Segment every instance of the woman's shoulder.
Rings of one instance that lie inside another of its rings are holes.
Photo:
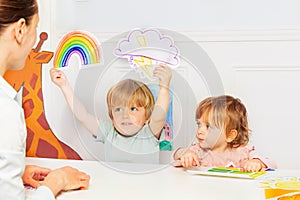
[[[6,96],[1,96],[1,93],[0,95],[0,105],[1,115],[5,115],[7,117],[19,117],[19,113],[22,112],[22,108],[21,107],[17,102],[10,98],[4,97]]]

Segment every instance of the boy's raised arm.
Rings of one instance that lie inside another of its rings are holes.
[[[153,134],[156,138],[159,138],[162,129],[165,123],[165,120],[169,105],[169,98],[170,100],[169,93],[169,86],[171,78],[172,75],[171,70],[168,65],[163,64],[161,64],[157,67],[156,67],[153,73],[155,77],[159,78],[159,86],[160,88],[158,94],[157,99],[155,103],[154,109],[150,118],[150,121],[149,126]]]
[[[75,116],[84,126],[91,133],[95,136],[97,135],[98,129],[98,121],[96,117],[88,112],[85,107],[81,102],[76,96],[64,73],[56,68],[52,68],[50,71],[51,79],[61,90],[66,100],[68,105],[72,112]]]

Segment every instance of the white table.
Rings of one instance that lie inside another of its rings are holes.
[[[264,193],[263,189],[259,188],[257,181],[244,179],[226,178],[203,176],[192,175],[180,168],[176,168],[172,166],[162,165],[124,164],[114,163],[118,168],[123,170],[135,168],[136,169],[161,169],[150,173],[141,173],[135,174],[123,172],[112,169],[105,164],[95,161],[84,161],[66,160],[35,158],[26,158],[26,163],[37,165],[54,169],[60,167],[68,165],[72,166],[88,173],[91,177],[90,186],[88,190],[81,190],[64,192],[57,197],[58,200],[120,200],[155,200],[159,200],[163,199],[168,200],[172,199],[191,200],[241,200],[257,200],[264,199]]]

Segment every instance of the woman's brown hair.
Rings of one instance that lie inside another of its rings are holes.
[[[37,1],[35,0],[0,0],[0,35],[6,26],[10,24],[18,21],[19,19],[24,18],[26,22],[27,25],[30,24],[32,18],[37,12],[38,14],[38,8]]]

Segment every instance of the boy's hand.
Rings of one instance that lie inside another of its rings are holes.
[[[198,157],[194,151],[188,150],[180,157],[180,159],[181,165],[185,168],[187,168],[191,166],[200,166],[200,162]]]
[[[260,159],[254,158],[255,159],[248,160],[245,164],[243,168],[244,171],[251,172],[256,172],[262,170],[264,168],[266,168],[266,166]]]
[[[161,64],[155,68],[153,72],[153,75],[159,79],[159,85],[160,87],[164,87],[169,88],[169,86],[172,74],[171,70],[169,66],[165,64]]]
[[[55,68],[51,68],[50,71],[51,80],[58,86],[61,87],[65,86],[67,83],[67,79],[64,73],[61,71]]]

